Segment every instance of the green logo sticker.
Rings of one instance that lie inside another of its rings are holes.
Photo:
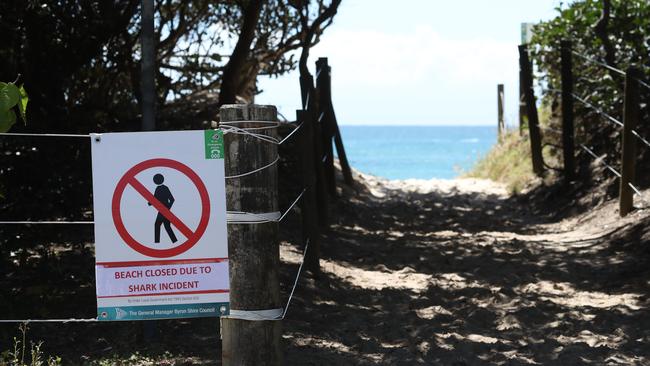
[[[223,132],[219,130],[205,130],[205,151],[206,159],[224,159],[224,153]]]

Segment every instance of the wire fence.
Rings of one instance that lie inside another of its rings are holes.
[[[576,56],[582,60],[595,66],[600,67],[625,78],[637,83],[641,87],[650,90],[650,84],[640,77],[627,72],[597,59],[575,51],[571,50],[570,54]],[[616,127],[622,129],[625,135],[625,121],[621,121],[594,104],[587,99],[582,97],[575,93],[570,93],[568,96]],[[610,164],[605,161],[605,155],[600,156],[594,152],[591,148],[581,142],[579,146],[584,151],[596,162],[604,167],[618,178],[623,179],[622,171],[617,170]],[[650,148],[650,141],[644,137],[639,131],[633,128],[629,128],[628,131],[630,135],[645,146]],[[621,184],[632,189],[635,195],[639,197],[647,204],[648,202],[643,195],[640,189],[631,182],[622,182]],[[599,82],[583,75],[573,76],[572,70],[567,70],[568,74],[572,78],[576,80],[585,81],[591,84]],[[566,132],[544,126],[539,126],[540,130],[553,135],[563,136]],[[545,88],[543,93],[552,93],[563,97],[567,97],[562,90],[551,88]],[[564,83],[565,71],[563,68],[562,77]],[[568,81],[573,84],[572,80]]]
[[[228,133],[246,135],[254,138],[263,143],[269,143],[280,146],[285,144],[297,136],[299,131],[303,128],[304,122],[297,125],[285,122],[267,121],[235,121],[222,123],[220,127],[224,134]],[[282,212],[266,214],[236,211],[227,211],[227,225],[233,225],[252,224],[281,223],[294,209],[303,197],[307,189],[303,187],[300,192],[291,202],[288,208]],[[249,310],[245,312],[248,317],[253,316],[257,320],[281,320],[285,318],[300,279],[311,239],[310,237],[306,237],[301,261],[293,282],[292,287],[285,304],[282,308],[280,313],[269,316],[263,313],[255,314]],[[11,221],[0,221],[0,225],[95,225],[93,220],[86,221],[44,220],[37,221],[30,220],[15,220]],[[98,322],[98,318],[62,318],[58,319],[0,319],[0,323],[79,323]],[[48,134],[26,133],[0,133],[0,136],[15,137],[81,138],[92,138],[96,134]],[[295,128],[286,136],[280,140],[271,136],[253,132],[263,130],[274,129],[282,126],[290,126]],[[259,168],[235,175],[224,177],[228,180],[240,178],[258,173],[277,164],[280,159],[279,154],[272,162]],[[237,127],[245,123],[254,123],[266,125],[261,127]]]

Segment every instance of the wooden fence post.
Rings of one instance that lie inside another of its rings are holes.
[[[634,67],[627,68],[625,79],[624,102],[624,123],[622,140],[621,171],[619,198],[619,212],[621,217],[626,215],[633,209],[633,197],[634,193],[629,184],[634,184],[635,178],[636,158],[636,142],[635,137],[632,132],[636,127],[638,123],[640,112],[639,81],[642,76],[640,70]]]
[[[313,138],[313,163],[316,176],[316,192],[318,208],[318,221],[322,230],[326,231],[328,227],[329,216],[327,190],[325,183],[325,175],[322,160],[323,154],[320,124],[315,123],[315,117],[317,113],[317,101],[312,75],[304,76],[301,75],[300,81],[303,109],[307,108],[307,114],[306,118],[311,122]]]
[[[332,101],[331,80],[331,67],[327,68],[326,82],[329,99],[328,100],[328,109],[330,121],[330,125],[333,129],[334,141],[338,156],[339,161],[344,179],[344,181],[348,186],[352,187],[354,184],[351,168],[348,161],[338,124]]]
[[[572,61],[572,43],[569,41],[561,41],[561,79],[562,91],[561,95],[562,101],[562,138],[564,169],[564,174],[567,182],[574,178],[575,170],[574,124],[573,101],[573,84]]]
[[[523,80],[522,72],[520,66],[519,75],[519,111],[518,115],[519,119],[519,135],[523,137],[526,112],[526,107]]]
[[[497,97],[498,120],[498,138],[500,142],[503,137],[505,128],[504,115],[504,84],[497,84]]]
[[[533,87],[533,81],[532,66],[529,59],[528,50],[526,45],[520,45],[519,48],[521,75],[522,73],[525,99],[531,148],[532,162],[533,171],[538,176],[543,176],[544,170],[541,143],[541,136],[539,126],[538,116]]]
[[[277,221],[262,224],[228,225],[229,268],[230,284],[230,310],[264,310],[281,308],[279,285],[279,256],[278,225]],[[281,334],[281,320],[252,321],[224,317],[222,321],[222,361],[225,366],[271,365],[278,366],[282,364]],[[227,210],[255,213],[267,213],[278,212],[278,181],[277,164],[247,176],[227,180],[226,189]],[[264,142],[250,135],[229,133],[224,138],[226,156],[225,169],[226,177],[255,170],[268,164],[278,158],[278,145]],[[248,105],[223,105],[220,110],[220,123],[235,121],[277,121],[277,111],[274,106]],[[269,127],[268,124],[248,122],[236,125],[241,128]],[[255,130],[256,133],[277,137],[277,129],[267,129]]]
[[[142,52],[141,63],[141,82],[142,116],[142,131],[151,131],[155,130],[156,90],[155,80],[156,70],[156,45],[154,40],[156,36],[154,23],[155,11],[154,0],[141,0],[141,48]]]
[[[333,136],[333,128],[330,113],[329,102],[331,98],[329,87],[327,84],[327,77],[329,73],[328,58],[319,58],[316,62],[316,87],[318,90],[318,109],[317,118],[322,130],[322,140],[324,156],[323,163],[324,165],[325,177],[327,184],[327,189],[331,197],[337,197],[335,174],[333,159],[334,159],[332,142]]]
[[[309,249],[306,256],[306,267],[317,277],[320,272],[320,236],[317,217],[317,199],[315,187],[316,177],[314,169],[313,132],[313,120],[311,120],[308,112],[303,110],[296,111],[297,122],[302,123],[301,142],[302,181],[305,191],[301,203],[303,235],[303,242],[306,243],[309,239]]]

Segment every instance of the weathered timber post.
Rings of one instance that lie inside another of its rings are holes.
[[[141,127],[142,131],[151,131],[155,130],[156,101],[156,92],[155,77],[156,67],[155,34],[154,12],[155,14],[154,0],[141,0],[141,29],[140,33],[141,51],[140,100],[142,115]],[[157,339],[158,328],[156,320],[143,321],[143,341],[148,344]]]
[[[564,175],[567,182],[573,178],[575,173],[574,121],[573,104],[573,84],[572,61],[572,45],[570,41],[561,41],[561,79],[562,91],[561,95],[562,101],[562,138],[564,169]]]
[[[327,102],[330,115],[330,120],[333,131],[335,147],[337,151],[338,157],[345,183],[349,186],[353,187],[354,182],[350,166],[348,161],[337,120],[333,105],[331,83],[331,67],[327,66],[326,82],[329,98]]]
[[[518,115],[519,119],[519,135],[523,137],[524,129],[526,112],[526,108],[524,88],[522,72],[520,66],[519,73],[519,111]]]
[[[497,84],[497,98],[498,120],[498,138],[500,142],[503,137],[505,128],[504,115],[504,84]]]
[[[340,132],[338,124],[334,110],[331,110],[334,130],[334,140],[337,151],[338,156],[345,183],[350,187],[354,186],[354,181],[351,169],[349,164]]]
[[[532,165],[534,173],[538,176],[542,176],[544,171],[541,142],[541,136],[539,128],[539,122],[533,87],[533,81],[532,66],[529,57],[526,45],[519,45],[520,67],[522,72],[528,125],[531,147]]]
[[[635,137],[632,132],[636,127],[638,123],[640,112],[639,81],[641,77],[641,71],[633,66],[627,69],[625,79],[624,102],[624,120],[621,163],[621,172],[619,196],[619,212],[621,217],[626,215],[633,209],[633,197],[634,193],[629,184],[634,184],[635,179],[636,157],[636,142]]]
[[[312,124],[313,144],[313,163],[316,176],[316,192],[318,208],[318,221],[322,230],[326,231],[328,227],[329,213],[327,191],[325,183],[325,175],[322,160],[323,155],[322,146],[321,131],[320,124],[315,122],[315,117],[317,113],[317,102],[313,79],[312,75],[304,76],[301,75],[300,80],[302,102],[303,108],[307,110],[306,118]]]
[[[151,131],[155,129],[155,98],[156,94],[155,87],[155,72],[156,68],[155,63],[155,53],[154,6],[154,0],[141,0],[141,45],[142,49],[141,64],[141,95],[142,117],[142,131]]]
[[[313,121],[309,117],[309,112],[299,109],[296,113],[297,121],[302,125],[301,142],[302,182],[305,190],[301,204],[303,235],[303,242],[306,244],[309,239],[309,247],[306,257],[306,266],[314,275],[318,276],[320,272],[320,237],[318,221],[316,186],[316,177],[314,168],[313,133]]]
[[[229,268],[230,284],[230,311],[274,310],[280,309],[278,222],[228,225]],[[281,322],[277,320],[255,321],[224,317],[222,321],[222,361],[224,366],[273,365],[282,365],[281,334]],[[226,179],[226,201],[228,210],[255,213],[278,213],[278,181],[277,164],[244,177]],[[245,134],[226,133],[224,139],[226,156],[225,169],[226,176],[233,176],[256,170],[274,161],[278,156],[278,146]],[[220,120],[222,125],[239,121],[277,121],[277,111],[274,106],[252,105],[223,105],[220,110]],[[243,122],[235,125],[240,128],[257,128],[254,133],[277,137],[277,130],[267,123]]]
[[[327,58],[319,58],[316,62],[316,87],[318,90],[318,108],[317,119],[321,126],[322,132],[322,142],[324,157],[323,161],[324,167],[327,190],[332,198],[337,196],[335,175],[335,171],[333,163],[333,146],[332,142],[333,136],[333,129],[330,108],[330,103],[331,97],[328,82],[329,67]]]

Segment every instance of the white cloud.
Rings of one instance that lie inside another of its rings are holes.
[[[326,56],[330,59],[330,64],[336,65],[337,77],[341,77],[348,83],[359,83],[370,86],[402,86],[406,84],[418,84],[425,80],[436,79],[452,83],[491,81],[497,78],[506,78],[517,65],[516,47],[509,43],[485,39],[457,40],[445,38],[428,26],[417,27],[412,33],[398,34],[364,30],[334,30],[313,50],[312,54]]]
[[[516,44],[486,38],[460,39],[446,38],[428,26],[418,26],[409,32],[391,33],[373,30],[331,29],[321,42],[311,52],[310,67],[318,57],[328,57],[332,72],[333,97],[339,118],[343,123],[412,124],[427,123],[464,124],[491,123],[496,119],[496,83],[506,83],[506,102],[516,100],[518,64]],[[283,80],[261,80],[260,86],[267,91],[258,98],[258,102],[276,104],[287,117],[299,106],[297,74],[293,73]],[[420,105],[405,113],[404,108],[388,107],[391,103]],[[507,115],[512,120],[516,113],[515,102],[507,106]]]

